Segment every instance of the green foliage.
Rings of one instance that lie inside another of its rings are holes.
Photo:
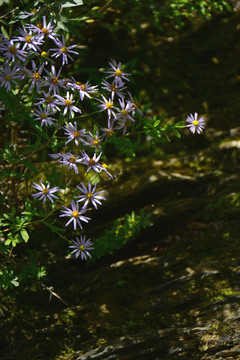
[[[205,216],[207,221],[212,220],[216,220],[216,218],[221,219],[233,218],[234,217],[239,218],[240,208],[240,193],[235,192],[233,193],[227,194],[220,196],[213,202],[208,204],[206,208]]]
[[[2,269],[0,267],[0,288],[4,290],[8,289],[9,288],[18,287],[19,285],[18,277],[15,274],[13,270],[10,266],[6,266],[6,267]]]
[[[170,18],[174,19],[177,23],[182,24],[182,19],[187,17],[193,18],[197,14],[204,18],[204,19],[208,19],[212,17],[212,14],[223,11],[226,9],[231,12],[232,10],[230,3],[224,0],[195,0],[191,1],[187,0],[173,0],[169,5],[171,9],[171,13],[169,15]]]
[[[151,214],[147,212],[142,208],[137,215],[134,210],[130,214],[126,214],[125,217],[120,218],[114,221],[112,228],[105,231],[104,235],[94,240],[94,248],[93,259],[90,261],[94,261],[97,259],[109,254],[113,254],[116,250],[121,248],[128,242],[133,240],[140,234],[141,230],[146,228],[152,226],[152,222],[150,220]]]
[[[119,153],[124,155],[127,157],[135,157],[135,152],[138,147],[138,143],[136,142],[132,142],[129,138],[125,137],[118,137],[114,135],[110,137],[109,143],[110,143],[114,144]]]
[[[155,115],[153,119],[145,118],[144,120],[144,124],[143,128],[145,132],[145,134],[150,136],[152,139],[152,143],[155,144],[163,141],[165,137],[166,141],[170,141],[170,135],[171,133],[178,138],[182,137],[181,136],[179,129],[187,127],[186,126],[183,121],[178,122],[174,124],[172,124],[166,123],[166,118],[165,114],[161,114],[159,118]]]
[[[32,259],[31,263],[25,265],[21,264],[22,266],[21,270],[17,269],[17,268],[16,264],[11,264],[6,266],[0,265],[0,289],[3,290],[7,290],[8,288],[12,288],[17,287],[22,283],[26,282],[33,279],[37,279],[39,280],[46,276],[46,270],[44,266],[38,266],[37,262],[33,259]]]

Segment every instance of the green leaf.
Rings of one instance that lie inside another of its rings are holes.
[[[10,281],[12,285],[16,286],[15,287],[19,286],[19,282],[17,280],[19,279],[16,277]]]
[[[12,241],[12,239],[8,239],[5,241],[5,245],[10,245]]]
[[[23,163],[31,172],[36,173],[38,172],[36,168],[32,162],[28,159],[24,159],[23,162]]]
[[[22,237],[25,243],[28,242],[29,238],[28,232],[24,229],[20,231]]]
[[[181,135],[178,130],[174,128],[173,131],[174,135],[179,138],[181,137]]]
[[[0,0],[0,6],[2,6],[4,4],[9,4],[10,2],[10,0]]]
[[[54,220],[52,223],[49,223],[45,221],[43,221],[44,225],[45,225],[51,229],[53,233],[54,232],[60,232],[64,231],[63,229],[56,226],[53,224],[57,221]]]
[[[16,212],[16,208],[13,206],[12,205],[11,214],[12,219],[14,217]]]
[[[2,243],[0,243],[0,251],[1,251],[6,254],[8,254],[10,252],[8,248]]]
[[[55,3],[57,4],[61,4],[63,8],[73,7],[83,5],[83,1],[81,0],[62,0],[61,2],[59,1]]]

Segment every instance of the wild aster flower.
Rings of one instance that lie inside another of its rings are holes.
[[[87,155],[85,151],[83,151],[85,150],[81,151],[82,157],[82,164],[87,165],[88,167],[86,171],[86,172],[90,172],[88,171],[92,170],[96,172],[99,173],[102,171],[106,172],[111,179],[112,177],[112,175],[108,172],[107,167],[108,166],[103,166],[103,165],[99,163],[100,158],[102,153],[101,153],[97,156],[95,152],[92,158],[91,158]]]
[[[58,216],[63,217],[70,217],[69,221],[64,225],[67,226],[72,222],[73,222],[73,225],[75,231],[77,226],[78,225],[82,230],[82,226],[81,221],[88,223],[87,222],[91,219],[88,217],[82,215],[88,210],[86,207],[82,207],[80,211],[79,208],[78,203],[75,203],[72,199],[71,202],[71,208],[68,208],[64,206],[62,207],[66,210],[62,210],[60,211],[64,214]]]
[[[6,43],[2,46],[3,56],[10,62],[14,62],[16,57],[20,60],[24,62],[25,61],[27,56],[27,52],[19,49],[20,43],[14,44],[14,42],[15,41],[6,39]]]
[[[116,119],[118,120],[122,119],[127,120],[127,119],[133,122],[135,122],[135,121],[130,115],[130,114],[132,111],[132,106],[128,101],[125,105],[125,103],[124,99],[119,99],[120,108],[120,112],[116,114]]]
[[[114,81],[111,85],[109,82],[105,81],[102,81],[102,88],[110,92],[111,92],[111,99],[113,100],[115,96],[116,95],[121,98],[124,98],[125,94],[124,94],[123,90],[127,88],[123,86],[123,83],[122,86],[120,86],[116,85]]]
[[[69,169],[74,169],[75,173],[79,173],[78,169],[77,164],[82,162],[82,159],[77,156],[72,154],[69,151],[68,153],[63,155],[62,158],[62,160],[58,160],[65,166],[68,166]]]
[[[57,105],[57,101],[58,101],[55,95],[50,93],[51,92],[47,93],[43,91],[44,97],[45,98],[36,98],[36,100],[41,100],[34,105],[40,105],[44,104],[47,105],[47,108],[51,109],[53,112],[60,111],[60,110]]]
[[[120,112],[116,115],[117,123],[116,129],[123,129],[123,135],[125,135],[127,128],[131,123],[136,121],[130,116],[130,114],[132,106],[127,102],[126,106],[124,100],[125,99],[121,100],[119,99],[120,106],[121,108]]]
[[[43,70],[45,65],[44,63],[40,66],[38,70],[36,69],[36,65],[34,60],[31,61],[32,65],[32,71],[25,68],[24,69],[24,70],[32,79],[31,85],[29,91],[33,91],[32,90],[36,84],[37,91],[39,91],[40,93],[41,87],[44,83],[41,77],[41,74]]]
[[[50,125],[48,126],[54,125],[53,121],[58,121],[50,116],[52,113],[49,108],[42,109],[38,104],[38,110],[35,109],[34,111],[35,115],[34,114],[35,118],[34,120],[40,120],[41,122],[41,126],[46,125]]]
[[[50,184],[48,183],[46,187],[40,180],[40,184],[42,185],[39,185],[34,182],[33,183],[32,187],[40,191],[31,195],[35,198],[39,198],[39,200],[42,200],[43,198],[43,202],[44,204],[47,198],[53,203],[54,202],[52,198],[54,198],[58,199],[58,197],[52,194],[55,192],[61,190],[57,187],[54,187],[50,189]]]
[[[205,126],[205,123],[203,118],[198,119],[198,114],[196,113],[194,113],[194,116],[191,114],[187,117],[186,122],[190,123],[187,126],[192,133],[195,133],[196,130],[199,135],[203,130]]]
[[[126,73],[122,70],[122,66],[120,61],[117,65],[117,63],[116,61],[112,59],[109,63],[111,69],[110,69],[104,72],[110,74],[107,78],[113,77],[114,79],[115,84],[118,86],[123,86],[123,79],[127,81],[129,81],[130,80],[126,77],[132,74]]]
[[[143,114],[142,112],[139,108],[138,104],[133,98],[130,92],[128,92],[128,93],[130,100],[127,100],[127,101],[131,107],[131,110],[133,117],[135,114],[136,111],[142,118]]]
[[[11,69],[8,62],[7,63],[6,61],[4,69],[2,66],[0,69],[0,78],[1,86],[5,86],[7,91],[10,91],[11,86],[11,82],[18,86],[17,81],[16,83],[15,79],[19,79],[21,76],[19,73],[19,68],[16,66],[13,67],[13,69]]]
[[[88,187],[85,186],[81,181],[81,185],[82,187],[77,186],[77,188],[85,195],[76,196],[76,198],[78,198],[77,202],[80,202],[85,201],[83,207],[87,206],[89,203],[90,201],[96,210],[97,209],[97,205],[101,205],[103,204],[99,201],[101,200],[105,200],[105,198],[101,195],[105,192],[104,191],[100,191],[96,192],[96,184],[92,187],[90,180],[88,183]]]
[[[50,157],[56,160],[60,160],[58,161],[61,162],[63,158],[66,154],[64,153],[58,153],[56,154],[48,154],[49,156]]]
[[[80,254],[81,256],[81,260],[87,260],[87,256],[91,257],[90,253],[87,251],[94,249],[92,246],[92,242],[89,240],[91,239],[85,240],[85,234],[84,236],[80,236],[80,238],[76,237],[76,241],[72,240],[73,245],[69,246],[69,248],[73,248],[74,250],[70,253],[73,254],[74,254],[75,258],[78,258]]]
[[[83,112],[77,107],[72,104],[76,101],[73,100],[73,94],[70,94],[67,90],[66,98],[61,97],[63,96],[57,95],[56,96],[58,99],[57,104],[65,106],[63,113],[64,117],[69,110],[71,115],[72,119],[74,116],[74,112],[81,113]]]
[[[24,11],[24,15],[21,16],[22,19],[29,17],[31,17],[35,15],[40,9],[40,7],[36,8],[30,9],[30,12]]]
[[[48,24],[47,25],[46,16],[43,16],[43,22],[42,24],[38,26],[32,25],[29,26],[31,30],[35,30],[40,35],[40,39],[45,39],[43,38],[47,37],[55,41],[55,40],[58,35],[57,33],[54,33],[55,27],[55,25],[52,25],[52,18]]]
[[[76,80],[72,77],[73,82],[71,83],[69,83],[69,85],[73,90],[77,90],[79,93],[80,99],[83,100],[85,96],[89,98],[91,98],[90,94],[97,93],[98,91],[98,89],[96,85],[94,86],[90,85],[89,81],[85,82],[87,83],[82,83],[78,81],[74,81]]]
[[[3,52],[4,48],[5,50],[7,45],[7,40],[1,33],[0,35],[0,52]]]
[[[110,137],[114,134],[116,128],[115,121],[113,122],[108,122],[108,127],[106,128],[102,128],[100,129],[102,132],[101,138],[104,139],[106,139]]]
[[[54,41],[58,48],[54,48],[49,50],[51,51],[55,51],[55,53],[50,56],[57,58],[60,56],[62,56],[62,66],[63,66],[68,63],[68,56],[73,62],[73,58],[72,58],[69,53],[76,54],[78,54],[78,52],[71,50],[77,46],[76,44],[67,47],[65,44],[65,39],[63,35],[62,36],[62,41],[58,40],[60,39],[55,39]]]
[[[68,136],[68,139],[65,145],[69,143],[70,141],[74,140],[76,145],[78,146],[79,142],[80,141],[86,144],[85,140],[81,137],[85,135],[85,129],[81,130],[78,130],[76,122],[75,121],[73,125],[70,121],[68,125],[69,126],[64,126],[63,128],[65,131],[64,135]]]
[[[92,158],[90,158],[84,150],[82,152],[81,150],[82,158],[82,164],[87,165],[88,167],[86,171],[87,172],[89,172],[91,170],[96,171],[94,172],[100,173],[101,170],[103,170],[103,168],[101,164],[99,163],[98,162],[100,158],[102,153],[101,153],[97,156],[95,152]]]
[[[54,94],[59,94],[59,86],[63,88],[67,88],[66,87],[64,84],[62,79],[59,79],[60,73],[61,75],[61,69],[62,69],[61,67],[57,73],[54,65],[52,65],[51,68],[51,73],[49,72],[45,69],[45,71],[48,75],[48,77],[44,76],[44,77],[46,80],[46,85],[44,86],[50,85],[48,91],[49,94],[53,89]]]
[[[115,118],[116,116],[114,110],[114,109],[117,110],[117,108],[113,105],[113,101],[111,99],[107,100],[101,93],[103,100],[97,99],[95,99],[101,103],[98,105],[96,105],[100,108],[100,112],[107,110],[108,116],[110,118],[112,114]]]
[[[88,133],[86,136],[86,145],[100,149],[101,148],[100,141],[101,143],[101,139],[102,138],[98,137],[98,131],[96,131],[96,135],[94,136],[89,130]]]
[[[123,129],[123,135],[125,135],[128,127],[130,126],[131,122],[132,121],[128,118],[127,118],[121,117],[123,118],[119,118],[118,121],[116,128],[118,130]]]
[[[28,49],[32,49],[35,51],[40,51],[40,49],[38,45],[42,45],[43,44],[43,40],[41,39],[39,35],[33,35],[33,34],[32,30],[27,31],[24,25],[22,29],[20,27],[17,29],[20,34],[20,36],[15,37],[14,36],[13,41],[17,41],[24,42],[24,46],[23,46],[22,50]]]

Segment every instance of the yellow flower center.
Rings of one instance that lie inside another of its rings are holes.
[[[72,103],[72,101],[67,99],[65,101],[65,105],[68,106],[70,106]]]
[[[107,129],[107,134],[108,136],[112,136],[114,134],[114,130],[110,129],[108,131]]]
[[[93,145],[96,146],[99,144],[99,140],[98,139],[94,139],[93,141]]]
[[[33,15],[34,14],[38,11],[37,10],[36,8],[32,8],[34,9],[30,9],[30,11]]]
[[[42,190],[43,194],[47,195],[49,191],[47,190],[49,189],[45,188]]]
[[[25,37],[26,42],[29,43],[31,42],[32,36],[29,35]]]
[[[81,84],[80,86],[80,90],[84,91],[86,89],[86,85],[85,84]]]
[[[49,104],[53,102],[53,97],[49,96],[47,97],[46,98],[46,102]]]
[[[112,108],[113,104],[110,102],[106,102],[106,108],[108,109]]]
[[[89,163],[90,165],[94,165],[95,164],[95,160],[93,159],[89,159]]]
[[[10,81],[11,79],[11,75],[10,74],[6,74],[5,76],[5,80]]]
[[[106,169],[108,168],[108,165],[106,163],[102,163],[103,168]]]
[[[65,46],[61,48],[61,52],[65,53],[66,55],[67,51],[67,47]]]
[[[117,89],[115,85],[111,85],[111,90],[115,92]]]
[[[84,251],[85,249],[86,248],[82,245],[80,245],[79,248],[80,251]]]
[[[73,135],[75,138],[79,136],[79,131],[74,131]]]
[[[117,76],[121,76],[122,72],[121,70],[117,69],[115,72],[116,77]]]
[[[8,48],[8,49],[11,54],[15,54],[17,51],[16,47],[14,45]]]
[[[199,124],[198,120],[195,120],[191,123],[195,126],[197,126]]]
[[[53,77],[51,80],[51,81],[53,84],[57,84],[58,82],[58,78],[57,77]]]
[[[76,210],[72,212],[72,216],[75,218],[78,218],[79,216],[79,212]]]
[[[69,158],[69,162],[71,163],[75,163],[76,162],[76,158],[77,157],[73,156]]]
[[[41,55],[43,56],[47,56],[47,52],[46,51],[42,51]]]
[[[42,119],[46,119],[47,117],[48,116],[44,113],[42,113],[41,116]]]
[[[40,75],[40,74],[36,72],[36,73],[33,74],[33,78],[36,80],[39,80],[41,76]]]
[[[87,192],[86,195],[87,198],[90,199],[92,198],[93,194],[91,192]]]
[[[42,29],[43,26],[42,23],[37,23],[37,27],[40,29]]]
[[[122,110],[121,111],[124,116],[128,115],[128,111],[124,109]]]
[[[47,28],[42,28],[41,30],[44,35],[47,35],[49,31],[48,30]]]

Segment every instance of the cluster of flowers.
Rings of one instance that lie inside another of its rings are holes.
[[[42,16],[41,22],[34,24],[28,23],[17,29],[19,35],[9,39],[0,34],[0,53],[5,61],[0,68],[0,86],[5,87],[6,93],[20,86],[22,90],[27,83],[30,94],[38,92],[41,96],[34,99],[33,121],[39,121],[42,127],[54,127],[58,130],[63,129],[66,139],[65,146],[70,143],[75,144],[76,153],[66,152],[48,155],[57,162],[78,174],[80,165],[86,165],[85,175],[92,171],[98,175],[102,172],[106,173],[108,177],[112,178],[106,164],[99,162],[102,154],[101,143],[111,137],[115,131],[120,130],[124,136],[129,126],[135,122],[135,114],[143,115],[127,89],[126,84],[129,80],[130,74],[124,71],[121,63],[114,60],[109,61],[110,68],[105,71],[106,77],[101,84],[101,92],[96,85],[92,86],[89,82],[82,83],[72,77],[66,79],[61,75],[63,67],[67,64],[69,60],[73,60],[72,55],[78,55],[76,44],[68,46],[63,34],[60,41],[57,27],[51,19],[48,23],[46,16]],[[72,223],[75,231],[79,227],[82,231],[82,222],[87,223],[91,218],[85,215],[91,205],[96,209],[104,199],[104,191],[97,191],[96,186],[89,181],[87,183],[81,182],[77,188],[82,194],[72,199],[70,209],[64,205],[59,216],[69,218],[65,226]],[[72,120],[82,116],[83,111],[81,105],[86,98],[94,101],[99,112],[106,112],[106,126],[98,129],[94,133],[80,126],[80,122]],[[53,187],[40,181],[40,185],[34,182],[32,187],[38,191],[31,196],[44,202],[48,200],[52,203],[58,199],[55,193],[61,189],[57,187]],[[73,255],[85,259],[90,255],[89,250],[93,249],[91,240],[81,236],[72,241]],[[187,117],[188,126],[191,132],[200,134],[205,124],[203,118],[198,119],[198,113]],[[24,18],[30,18],[38,12],[39,8],[25,13]],[[4,109],[2,102],[0,102],[0,111]],[[64,118],[64,122],[59,121],[60,116]],[[59,68],[55,65],[61,60]],[[91,157],[85,150],[89,149]]]
[[[142,116],[142,112],[137,106],[129,92],[126,99],[126,84],[129,80],[130,74],[124,71],[121,64],[112,59],[109,63],[110,67],[106,72],[106,76],[101,85],[102,91],[106,96],[101,93],[99,99],[99,90],[97,86],[92,86],[89,82],[81,83],[73,78],[67,79],[61,76],[62,68],[72,59],[72,55],[77,55],[76,44],[68,46],[63,35],[59,38],[58,30],[51,19],[48,23],[46,16],[42,16],[41,23],[35,24],[28,23],[17,29],[19,35],[8,39],[0,34],[0,53],[6,62],[0,68],[0,86],[5,87],[7,92],[13,90],[21,84],[21,88],[28,84],[30,92],[34,94],[34,90],[42,96],[34,99],[33,121],[41,121],[41,126],[54,127],[58,130],[63,129],[66,137],[65,146],[71,142],[77,147],[76,154],[69,152],[48,155],[64,166],[78,174],[80,164],[86,166],[86,175],[91,171],[99,174],[104,171],[110,179],[112,177],[105,164],[100,162],[101,154],[101,143],[110,137],[117,130],[121,130],[124,136],[128,128],[135,120],[133,116],[137,113]],[[72,222],[74,230],[82,229],[82,222],[86,223],[91,219],[85,215],[90,204],[96,209],[104,198],[103,191],[96,191],[96,186],[89,181],[86,185],[82,182],[77,187],[81,195],[72,200],[70,208],[63,206],[61,217],[68,217],[67,226]],[[93,133],[85,128],[80,128],[79,122],[71,120],[77,116],[81,117],[82,111],[78,104],[83,102],[85,98],[91,99],[94,93],[97,97],[93,99],[100,113],[106,111],[106,126],[97,130]],[[48,200],[53,203],[58,197],[54,194],[61,189],[53,187],[40,181],[40,185],[34,182],[32,186],[39,192],[33,193],[33,197],[43,201]],[[85,236],[72,240],[73,253],[77,258],[80,254],[82,259],[86,259],[92,246],[90,239],[85,240]],[[30,17],[40,9],[35,9],[34,11],[26,12],[24,18]],[[61,65],[57,68],[57,58],[61,58]],[[60,113],[64,119],[64,125],[59,120]],[[85,150],[90,149],[91,157]],[[77,101],[73,98],[78,94]],[[84,149],[79,151],[80,146]]]

